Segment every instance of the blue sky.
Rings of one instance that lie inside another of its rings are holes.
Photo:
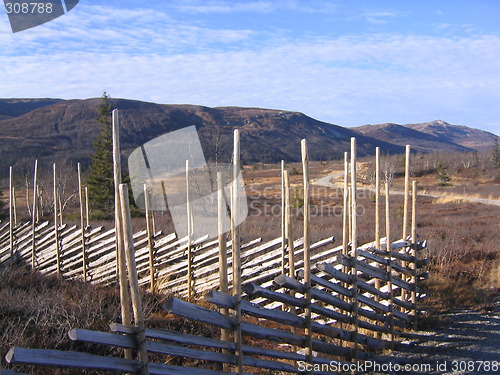
[[[111,96],[163,103],[184,103],[211,106],[247,106],[299,111],[320,120],[346,126],[392,122],[404,124],[438,120],[480,128],[500,134],[500,0],[455,1],[313,0],[232,0],[112,1],[80,0],[79,5],[66,15],[39,27],[12,34],[4,8],[0,6],[0,97],[54,97],[67,99],[96,97],[106,90]]]

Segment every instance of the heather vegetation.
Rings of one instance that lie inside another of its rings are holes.
[[[500,210],[498,206],[466,202],[467,196],[478,196],[498,199],[500,184],[499,178],[498,147],[493,150],[467,154],[451,154],[441,153],[412,155],[411,176],[419,181],[420,192],[450,193],[449,197],[436,198],[423,195],[419,197],[417,218],[419,238],[429,240],[429,248],[422,256],[431,259],[427,269],[429,277],[423,286],[429,290],[429,298],[425,301],[424,314],[435,320],[443,310],[465,306],[483,306],[500,293],[500,233],[498,229]],[[118,289],[113,286],[104,287],[62,280],[33,273],[20,264],[0,267],[0,354],[2,358],[11,346],[80,350],[82,344],[71,343],[66,334],[71,328],[84,328],[108,331],[108,323],[120,321]],[[241,235],[244,241],[262,237],[266,240],[280,236],[280,181],[278,165],[262,165],[246,166],[244,174],[249,202],[249,218],[242,224]],[[342,241],[342,189],[313,187],[312,192],[312,241],[334,236],[338,245]],[[144,300],[148,327],[171,328],[185,332],[203,332],[206,336],[218,335],[205,327],[164,314],[160,304],[168,297],[164,294],[151,294],[144,292]],[[360,243],[374,240],[374,200],[372,191],[360,189],[358,200],[363,209],[359,222]],[[286,167],[293,172],[291,178],[294,200],[295,236],[300,238],[302,229],[301,170],[299,164],[290,164]],[[383,177],[392,180],[394,189],[401,190],[404,161],[400,155],[382,157]],[[74,180],[68,177],[64,183],[64,216],[68,222],[79,217]],[[394,238],[401,236],[402,211],[403,197],[395,194],[391,199],[392,233]],[[313,179],[342,171],[340,162],[312,162],[311,175]],[[373,159],[367,158],[360,161],[360,180],[366,188],[373,185]],[[174,230],[167,212],[156,212],[157,226],[168,232]],[[40,191],[46,204],[43,212],[49,220],[51,213],[50,188]],[[37,370],[36,374],[70,374],[68,370]],[[86,345],[84,350],[106,354],[102,347]],[[143,229],[145,225],[143,218],[134,218],[135,229]],[[26,216],[26,206],[19,204],[20,217]],[[40,180],[50,185],[51,178],[42,174]],[[445,175],[450,186],[439,186]],[[111,223],[92,221],[93,226],[103,223],[109,227]]]

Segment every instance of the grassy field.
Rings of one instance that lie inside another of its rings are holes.
[[[431,296],[425,301],[426,315],[433,321],[445,310],[462,306],[481,306],[500,293],[500,206],[467,202],[469,196],[497,199],[500,188],[498,170],[488,171],[479,178],[469,171],[448,174],[454,186],[438,186],[440,181],[437,171],[418,176],[421,192],[448,192],[448,197],[434,198],[422,195],[418,197],[417,227],[418,237],[429,240],[429,247],[425,254],[431,260],[428,269],[430,276],[425,285]],[[67,331],[76,327],[108,331],[108,323],[119,321],[119,296],[115,287],[97,287],[34,274],[22,267],[0,267],[0,354],[2,359],[11,346],[78,350],[78,344],[68,344]],[[280,171],[277,165],[245,166],[244,176],[249,204],[249,216],[242,225],[241,232],[244,242],[261,236],[266,240],[280,236],[281,208]],[[342,189],[338,186],[328,188],[312,185],[311,226],[312,241],[334,236],[338,245],[342,242]],[[360,164],[359,216],[359,239],[362,243],[374,240],[374,193],[370,190],[373,180],[370,175],[373,168],[373,160],[365,159]],[[149,327],[171,328],[185,332],[203,332],[208,336],[217,334],[202,326],[194,325],[181,319],[174,319],[161,311],[161,303],[169,296],[156,294],[145,294],[144,299]],[[302,177],[300,164],[286,165],[290,172],[293,192],[295,238],[302,236]],[[394,194],[391,199],[392,238],[401,238],[402,228],[403,196]],[[342,171],[341,162],[311,162],[311,176],[313,180]],[[167,215],[156,214],[158,226],[168,232],[174,230]],[[393,172],[393,188],[401,191],[403,181],[400,165]],[[143,229],[145,225],[143,218],[134,218],[134,229]],[[62,374],[70,372],[49,370],[38,374]],[[99,353],[100,347],[91,348]]]

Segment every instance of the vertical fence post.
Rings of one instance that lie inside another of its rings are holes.
[[[77,166],[78,178],[78,188],[79,194],[80,214],[81,235],[82,257],[82,265],[83,281],[86,282],[87,280],[87,264],[85,244],[85,224],[84,211],[83,192],[81,172],[81,165],[79,162]]]
[[[352,265],[351,263],[352,270],[351,274],[352,278],[353,306],[354,330],[354,346],[356,361],[358,358],[358,351],[359,347],[358,338],[359,327],[358,304],[357,265],[358,252],[357,239],[357,173],[356,169],[357,159],[356,138],[352,136],[351,141],[351,216],[351,221],[352,223],[351,228],[352,232],[351,237],[351,249]]]
[[[285,222],[286,220],[285,215],[285,180],[284,175],[285,171],[284,164],[284,160],[281,160],[281,237],[282,241],[281,246],[282,253],[281,262],[282,270],[281,268],[281,272],[284,276],[286,273],[286,263],[287,259],[286,248],[286,243]],[[285,307],[285,305],[282,306]]]
[[[413,305],[414,310],[414,314],[413,329],[417,331],[418,325],[418,316],[416,292],[417,286],[417,235],[416,231],[417,227],[416,219],[417,209],[417,181],[412,181],[412,214],[411,229],[412,249],[411,254],[415,260],[412,263],[412,270],[411,283],[412,287],[411,296],[411,301]]]
[[[404,197],[404,204],[403,221],[402,236],[404,241],[408,241],[408,231],[409,217],[410,195],[410,145],[406,145],[405,160],[405,174]],[[401,289],[401,297],[403,300],[407,300],[409,294],[407,290]],[[405,262],[401,262],[403,267],[407,267],[409,265]],[[406,279],[405,275],[401,275],[404,281]],[[405,310],[401,307],[401,311]]]
[[[15,186],[12,187],[13,205],[14,225],[17,226],[18,222],[17,213],[17,206],[16,195],[16,191]]]
[[[349,253],[349,243],[351,239],[351,227],[350,202],[349,177],[349,158],[348,152],[344,152],[344,175],[343,198],[343,231],[342,254],[345,257],[347,257]],[[342,272],[347,274],[348,270],[347,266],[343,264],[342,267]],[[347,283],[342,283],[343,286],[347,288],[348,287]],[[343,297],[344,301],[348,299],[348,297]]]
[[[10,166],[9,171],[9,239],[10,253],[11,261],[14,255],[14,240],[13,236],[14,224],[13,215],[14,217],[13,208],[13,203],[14,199],[13,194],[13,168],[14,167]]]
[[[344,182],[343,189],[344,187],[343,194],[343,233],[342,254],[347,257],[348,253],[348,247],[350,238],[349,227],[350,227],[349,220],[349,183],[348,181],[349,169],[348,152],[344,152]]]
[[[387,284],[389,296],[389,310],[388,314],[389,320],[389,332],[390,336],[391,346],[394,347],[395,330],[394,329],[394,316],[393,312],[394,304],[394,300],[392,280],[392,265],[391,246],[392,242],[391,235],[391,224],[390,201],[390,182],[386,180],[385,189],[385,197],[386,235],[386,245],[387,257],[388,261],[387,266],[388,284]]]
[[[60,250],[59,243],[59,230],[58,209],[58,205],[57,182],[57,177],[56,162],[53,165],[53,188],[54,210],[54,234],[55,242],[56,258],[57,274],[60,278],[61,274]]]
[[[33,198],[32,221],[32,246],[31,267],[34,271],[36,267],[36,229],[37,207],[37,182],[38,164],[38,160],[35,160],[34,170],[33,189]]]
[[[137,328],[137,339],[139,359],[141,363],[141,368],[138,374],[145,375],[149,374],[148,365],[148,355],[146,338],[145,333],[145,322],[139,285],[132,228],[129,204],[128,188],[127,184],[120,184],[119,188],[121,208],[122,227],[118,228],[123,232],[123,237],[129,277],[129,281],[132,300],[132,304],[134,315],[134,321]]]
[[[119,187],[122,178],[121,173],[120,138],[119,137],[119,112],[115,109],[112,113],[112,127],[113,149],[114,188],[115,192],[115,225],[116,247],[116,269],[120,292],[122,324],[131,325],[131,316],[130,297],[127,279],[127,274],[124,243],[122,227],[122,211]],[[126,348],[124,356],[128,359],[132,359],[132,351]]]
[[[192,249],[191,238],[193,230],[192,225],[192,212],[191,210],[189,172],[190,165],[189,160],[186,160],[186,168],[185,172],[186,186],[186,197],[187,219],[187,280],[187,284],[188,299],[190,302],[193,298],[193,280]]]
[[[39,222],[40,220],[40,195],[41,197],[40,188],[38,184],[36,185],[35,194],[37,203],[36,206],[36,221]]]
[[[151,293],[155,293],[155,266],[154,262],[153,241],[153,235],[151,226],[150,211],[149,190],[147,184],[144,184],[143,187],[144,191],[145,207],[145,214],[147,235],[149,255],[149,260],[150,282],[150,289]]]
[[[239,222],[239,193],[238,178],[240,171],[240,138],[239,131],[237,128],[234,133],[233,173],[231,223],[232,234],[233,278],[233,294],[235,298],[235,311],[236,315],[235,320],[235,351],[237,362],[237,374],[243,374],[243,359],[241,321],[242,323],[241,311],[241,296],[242,292],[241,279],[240,237],[238,224]]]
[[[307,143],[306,139],[302,139],[301,144],[302,163],[303,171],[303,183],[304,193],[303,200],[304,240],[303,250],[304,262],[304,274],[305,296],[305,346],[306,362],[311,364],[313,363],[312,342],[312,333],[311,326],[312,322],[311,295],[311,273],[310,250],[310,235],[309,231],[310,209],[310,189],[309,166],[309,161]]]
[[[85,203],[85,211],[86,223],[86,227],[89,228],[90,226],[89,207],[89,206],[88,187],[86,186],[84,187]]]
[[[284,171],[285,197],[285,233],[288,250],[288,266],[289,264],[288,273],[289,277],[295,278],[295,265],[294,248],[293,227],[293,223],[290,184],[289,172],[286,170]]]
[[[410,183],[410,145],[406,145],[405,162],[405,175],[404,198],[404,202],[403,223],[402,234],[403,240],[407,241],[407,235],[409,211],[409,205]]]
[[[375,248],[380,250],[380,147],[376,147],[375,152]],[[381,284],[380,278],[375,278],[375,283],[374,285],[377,290],[380,290]],[[378,302],[380,300],[379,296],[375,296],[375,300]]]
[[[380,147],[376,147],[375,160],[375,245],[376,249],[380,249]]]
[[[227,250],[227,245],[224,221],[226,213],[226,203],[224,197],[224,187],[221,172],[217,172],[217,191],[218,213],[218,235],[219,257],[219,289],[222,293],[229,294],[228,279]],[[222,328],[221,331],[221,341],[229,342],[230,338],[229,331]],[[228,316],[230,312],[225,308],[221,308],[220,311],[223,315]],[[223,371],[225,372],[229,371],[229,365],[225,362],[223,365]],[[222,352],[227,354],[227,349]]]

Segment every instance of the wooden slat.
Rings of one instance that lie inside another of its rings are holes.
[[[187,344],[213,348],[230,350],[234,351],[235,343],[206,337],[165,330],[146,329],[145,333],[147,338],[176,342],[182,344]],[[247,345],[243,345],[243,352],[249,355],[256,355],[295,361],[305,361],[305,356],[294,352],[282,351],[266,348],[256,347]],[[136,330],[135,327],[127,326],[113,322],[110,326],[112,331],[124,334],[135,334]],[[330,363],[327,359],[316,358],[314,363]]]
[[[148,341],[147,345],[149,353],[150,352],[161,354],[178,356],[193,359],[223,363],[236,364],[236,356],[233,354],[226,354],[218,352],[214,352],[189,348],[152,341]],[[278,371],[282,371],[296,373],[300,372],[297,368],[286,363],[275,361],[265,360],[244,356],[242,359],[243,365],[248,366]]]
[[[30,375],[30,374],[18,372],[13,370],[0,370],[0,375]]]
[[[219,328],[232,329],[234,326],[234,319],[223,315],[215,311],[209,310],[196,305],[185,302],[176,298],[172,298],[162,306],[166,311],[185,318],[205,323]],[[262,327],[246,322],[242,322],[241,327],[242,331],[245,335],[254,337],[259,339],[285,343],[296,346],[305,347],[304,337],[285,331],[277,329]],[[313,340],[313,347],[315,351],[331,354],[341,355],[345,357],[352,357],[352,350],[328,343],[322,342],[318,340]]]
[[[78,352],[68,351],[63,351],[39,349],[30,349],[15,347],[10,350],[6,356],[7,362],[11,364],[19,364],[43,366],[72,368],[117,371],[120,372],[137,372],[140,367],[140,362],[133,360],[129,360],[121,358],[107,357]]]
[[[349,312],[352,310],[352,305],[329,293],[315,288],[311,288],[310,292],[312,298],[316,299]],[[296,280],[285,275],[282,275],[277,278],[274,281],[276,285],[290,289],[292,289],[300,293],[304,294],[306,289],[305,285]]]
[[[305,328],[305,318],[279,309],[267,309],[259,305],[246,301],[242,301],[241,307],[242,311],[252,316],[270,320],[293,327],[301,328]],[[348,341],[353,341],[352,333],[346,330],[327,325],[322,324],[312,321],[311,326],[312,331],[316,333],[322,334],[331,338],[337,338]],[[204,296],[206,300],[218,306],[233,309],[234,307],[234,298],[230,295],[216,291],[213,291]],[[375,348],[389,348],[388,343],[364,335],[360,335],[360,342]]]
[[[114,333],[101,332],[83,329],[74,329],[68,332],[69,338],[73,341],[77,341],[98,344],[121,347],[122,348],[137,349],[137,344],[135,338],[130,336],[119,335]]]

